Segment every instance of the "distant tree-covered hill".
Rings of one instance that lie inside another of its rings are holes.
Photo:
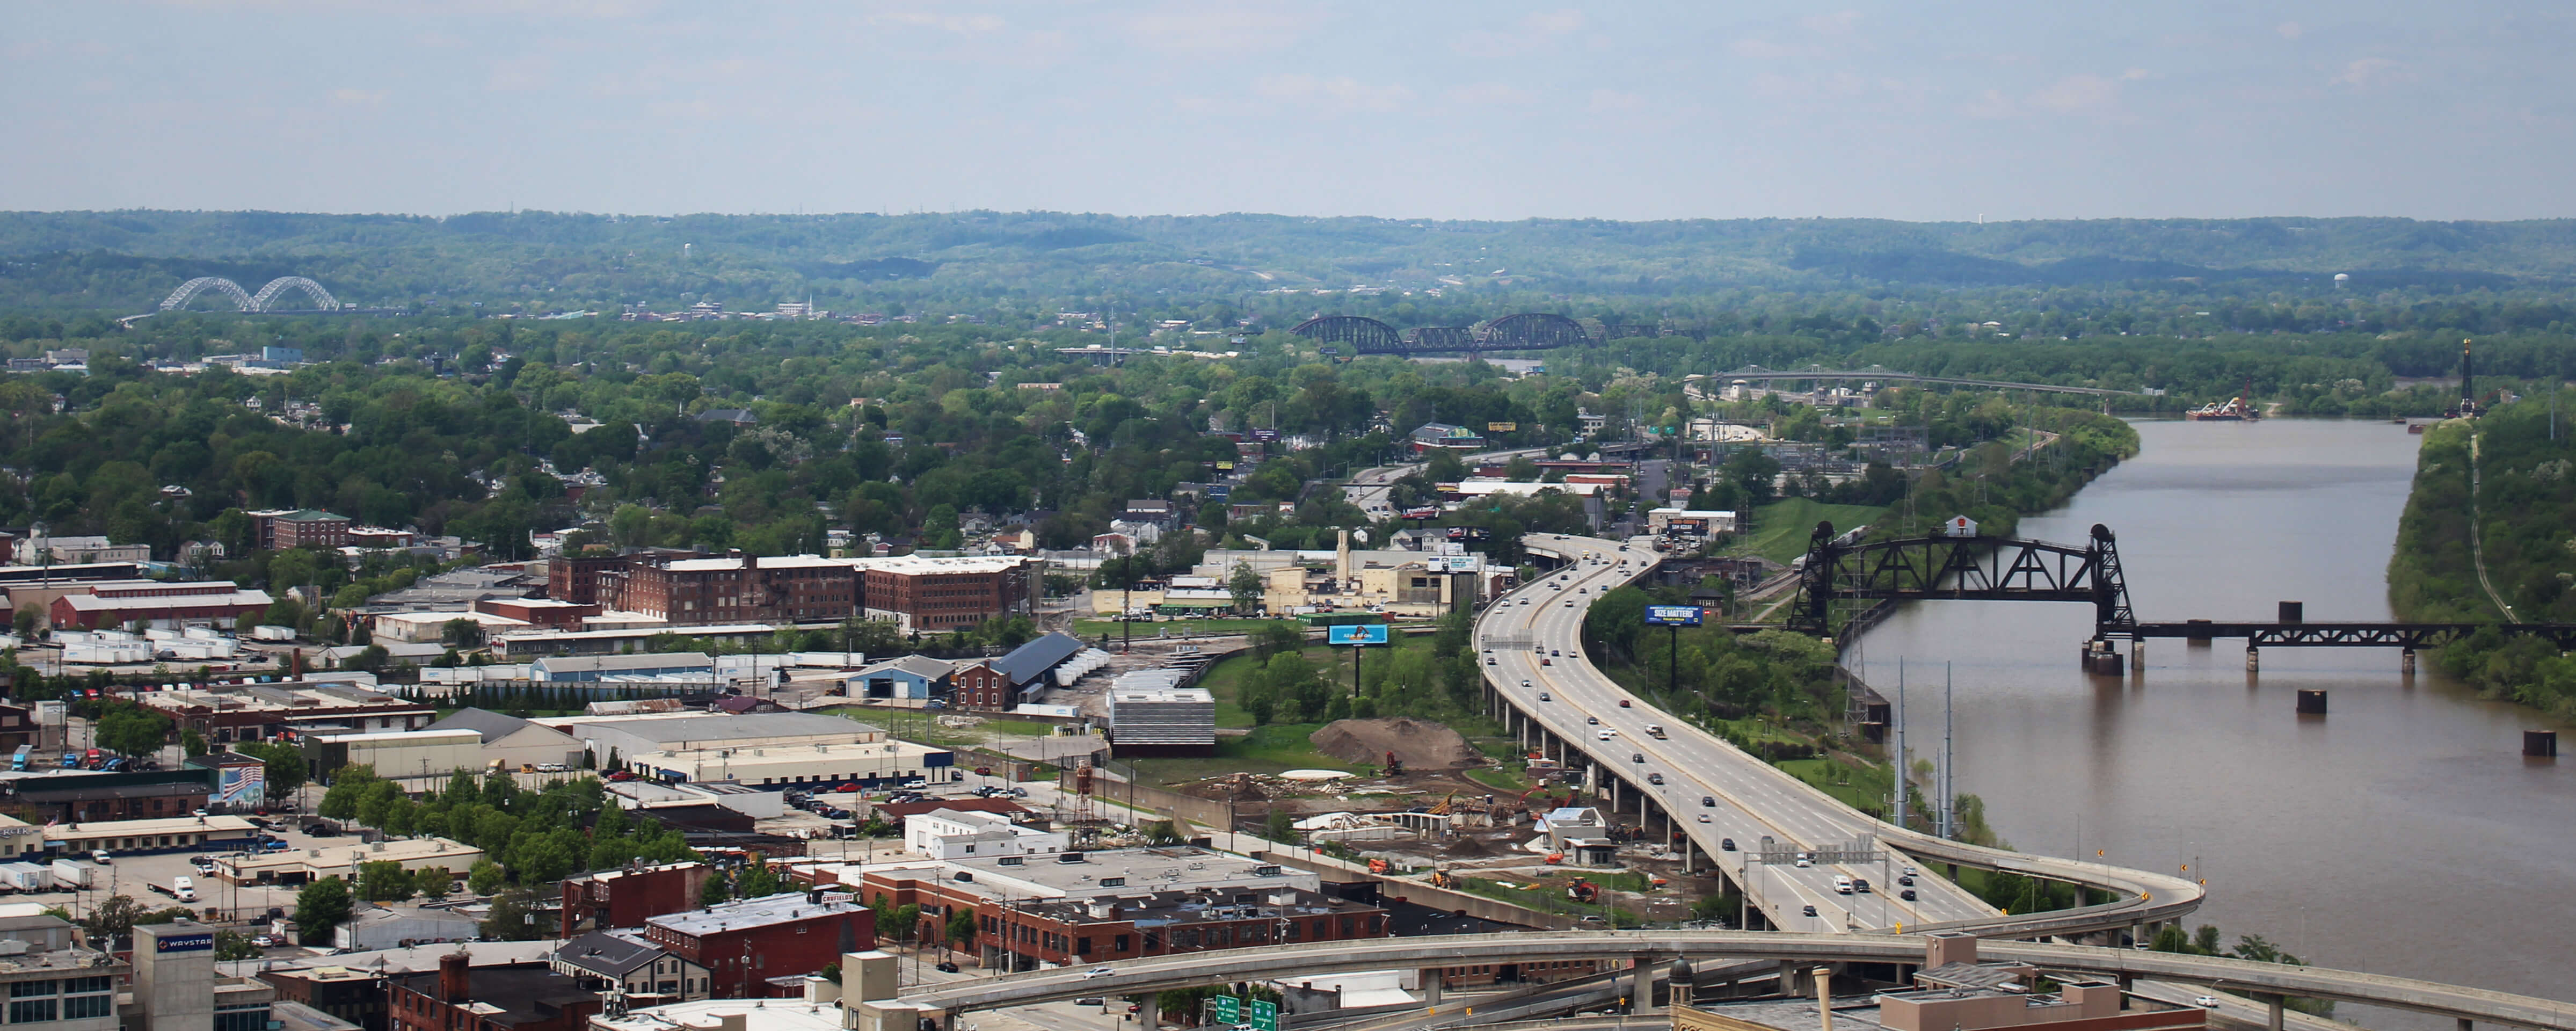
[[[0,307],[121,312],[146,311],[178,283],[198,275],[225,275],[253,289],[275,275],[306,274],[358,304],[562,310],[628,304],[674,307],[708,298],[740,308],[811,298],[824,305],[970,311],[974,304],[1197,303],[1333,308],[1313,291],[1411,294],[1426,316],[1513,299],[1594,298],[1642,309],[1725,291],[1984,290],[2022,287],[2117,287],[2183,295],[2329,291],[2334,273],[2350,274],[2346,289],[2430,295],[2479,290],[2554,289],[2576,275],[2576,220],[2443,223],[2381,218],[1910,223],[1858,219],[1625,222],[1539,219],[1512,223],[1248,215],[1134,218],[1062,213],[650,217],[524,212],[431,217],[250,212],[0,212]]]

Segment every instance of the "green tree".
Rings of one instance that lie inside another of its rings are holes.
[[[185,728],[181,734],[181,742],[185,754],[190,758],[206,755],[210,751],[208,742],[200,732],[193,728]]]
[[[482,624],[476,620],[465,618],[456,618],[441,625],[441,643],[451,648],[467,650],[481,648],[485,642],[485,632]]]
[[[425,899],[432,901],[443,899],[454,891],[455,876],[444,866],[424,868],[413,873],[414,891]]]
[[[44,611],[31,602],[18,607],[13,616],[13,630],[21,640],[33,640],[39,625],[45,618]]]
[[[1264,584],[1262,579],[1247,562],[1237,561],[1227,581],[1228,588],[1236,615],[1250,615],[1261,610],[1264,594]]]
[[[1266,817],[1262,837],[1275,843],[1294,844],[1300,840],[1300,832],[1294,827],[1295,817],[1285,806],[1273,806]]]
[[[521,887],[508,890],[495,897],[481,929],[485,938],[507,941],[537,941],[551,934],[552,928],[541,912],[541,900],[533,889]]]
[[[95,739],[99,746],[128,756],[145,756],[156,752],[168,739],[172,724],[170,719],[156,711],[137,705],[116,705],[101,715],[96,725]]]
[[[232,930],[217,930],[215,934],[215,959],[219,961],[234,961],[258,959],[265,953],[251,941],[251,937]]]
[[[702,907],[719,905],[734,897],[729,879],[721,869],[712,870],[702,886],[699,901]]]
[[[506,883],[506,873],[498,863],[488,859],[479,860],[470,868],[467,880],[469,889],[476,894],[488,896],[498,891]]]
[[[337,875],[309,883],[298,892],[295,918],[302,942],[309,945],[329,942],[334,929],[352,915],[352,900],[347,884]]]
[[[358,896],[368,901],[401,901],[409,899],[417,890],[417,883],[412,874],[398,861],[361,862],[358,872]]]
[[[945,927],[945,939],[950,949],[957,949],[962,943],[971,945],[978,933],[978,924],[975,910],[967,907],[960,907],[951,912]]]

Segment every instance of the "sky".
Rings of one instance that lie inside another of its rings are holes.
[[[649,0],[183,0],[179,2],[0,0],[10,28],[0,38],[0,210],[171,208],[439,214],[516,208],[615,213],[1050,210],[1138,215],[1242,212],[1461,219],[1875,217],[1909,220],[2386,215],[2436,219],[2568,217],[2576,136],[2576,5],[2496,2],[1949,2],[1378,2],[666,3]]]

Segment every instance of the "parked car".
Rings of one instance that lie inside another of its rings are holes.
[[[943,973],[960,973],[960,968],[956,963],[948,961],[941,961],[934,966],[936,970]]]
[[[94,863],[102,865],[111,864],[112,858],[109,851],[103,850],[96,850],[91,853],[91,858]]]

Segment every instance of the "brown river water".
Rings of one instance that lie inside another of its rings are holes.
[[[1941,670],[1951,668],[1956,790],[1983,797],[1991,825],[2018,849],[2174,873],[2191,864],[2210,884],[2210,900],[2189,923],[2264,936],[2311,963],[2576,1000],[2576,758],[2525,760],[2521,731],[2551,727],[2576,746],[2576,731],[2523,708],[2482,700],[2437,676],[2428,657],[2410,678],[2394,649],[2265,648],[2258,675],[2245,672],[2243,641],[2149,641],[2141,675],[2095,678],[2078,668],[2077,647],[2092,631],[2089,605],[1932,601],[1908,605],[1862,638],[1856,656],[1870,681],[1892,695],[1900,657],[1907,664],[1909,751],[1928,759],[1941,741]],[[2021,521],[2021,536],[2080,545],[2095,522],[2112,528],[2139,619],[2273,620],[2278,600],[2302,600],[2308,621],[2391,619],[2384,576],[2421,438],[2387,422],[2272,420],[2256,424],[2141,422],[2143,454],[2089,484],[2066,509]],[[2438,1028],[2447,1021],[2344,1004],[2337,1017],[2379,1028]],[[2293,712],[2299,688],[2327,688],[2331,713],[2303,718]]]

